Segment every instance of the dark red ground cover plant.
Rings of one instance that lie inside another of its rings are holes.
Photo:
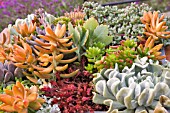
[[[67,70],[68,72],[72,72],[79,68],[80,70],[77,74],[77,75],[71,78],[65,79],[60,78],[59,73],[56,73],[56,76],[57,80],[55,81],[50,81],[52,88],[48,87],[41,88],[43,89],[41,90],[45,92],[45,96],[52,98],[53,98],[52,104],[54,104],[58,103],[60,109],[62,113],[84,113],[89,111],[91,113],[95,112],[93,111],[98,111],[105,110],[106,108],[105,106],[97,105],[92,102],[93,93],[92,95],[93,89],[93,85],[92,83],[93,75],[84,69],[85,65],[85,64],[87,61],[88,60],[84,57],[82,57],[81,62],[82,63],[78,65],[76,64],[71,64]]]

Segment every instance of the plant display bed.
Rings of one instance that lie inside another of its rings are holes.
[[[16,113],[98,113],[168,113],[170,109],[170,58],[169,54],[170,34],[170,19],[159,11],[154,11],[146,4],[140,4],[132,3],[124,8],[119,8],[116,6],[103,6],[97,3],[89,2],[85,2],[81,8],[75,8],[74,11],[69,12],[60,17],[56,17],[46,12],[42,9],[35,10],[35,13],[30,14],[24,19],[17,19],[13,25],[11,24],[0,33],[0,94],[0,113],[7,113],[9,112]]]

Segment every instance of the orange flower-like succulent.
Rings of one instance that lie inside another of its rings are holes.
[[[147,36],[151,36],[156,40],[160,39],[158,38],[163,38],[165,39],[170,38],[170,31],[166,31],[168,28],[168,26],[166,26],[166,22],[164,21],[163,20],[165,16],[164,13],[159,19],[158,13],[157,11],[153,12],[153,13],[149,11],[150,12],[146,12],[146,10],[143,15],[143,17],[141,17],[141,21],[144,25],[145,23],[145,29],[144,27],[145,31],[144,34]]]
[[[36,27],[36,23],[33,24],[32,22],[29,23],[29,27],[26,22],[22,24],[17,25],[19,26],[14,26],[15,30],[24,37],[27,36],[28,36],[35,31]]]
[[[1,101],[4,103],[0,105],[0,110],[2,110],[8,112],[13,112],[24,113],[28,113],[28,108],[32,109],[33,110],[39,110],[41,106],[41,104],[45,102],[45,100],[41,98],[38,98],[38,90],[36,86],[33,86],[29,89],[24,87],[20,82],[16,82],[16,85],[13,86],[12,90],[5,89],[5,93],[7,94],[0,94],[0,101]]]

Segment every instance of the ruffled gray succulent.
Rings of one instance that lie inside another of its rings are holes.
[[[139,5],[134,3],[131,4],[131,5],[124,8],[119,8],[116,6],[101,6],[100,4],[92,2],[85,2],[83,5],[83,10],[86,14],[86,19],[87,19],[92,16],[96,18],[100,24],[107,24],[109,27],[109,34],[113,36],[113,45],[115,44],[119,44],[121,40],[128,39],[126,38],[137,40],[136,36],[144,34],[143,33],[143,29],[144,25],[141,23],[140,18],[141,17],[142,17],[144,11],[148,11],[152,9],[146,4]]]
[[[23,69],[16,67],[12,62],[8,62],[6,60],[4,64],[0,62],[0,83],[6,86],[6,85],[15,83],[15,77],[19,78],[23,77],[22,70]]]
[[[114,69],[104,69],[99,73],[97,73],[95,79],[94,77],[93,81],[95,85],[95,92],[93,92],[94,96],[93,97],[93,102],[97,104],[104,104],[108,106],[110,106],[108,111],[106,112],[111,113],[152,113],[159,100],[160,95],[164,95],[168,97],[170,96],[170,69],[166,68],[165,68],[157,63],[152,62],[148,61],[147,57],[143,57],[145,58],[139,59],[137,58],[135,62],[131,67],[131,68],[126,67],[120,72],[118,68],[118,65],[116,64]]]

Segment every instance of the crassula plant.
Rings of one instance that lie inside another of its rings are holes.
[[[162,66],[157,63],[149,62],[148,61],[147,57],[144,57],[140,59],[138,57],[130,68],[126,67],[121,71],[119,71],[118,64],[116,64],[115,68],[111,69],[102,69],[102,71],[101,72],[96,74],[96,77],[94,77],[93,82],[95,85],[95,92],[93,92],[94,96],[93,98],[93,102],[99,104],[104,104],[108,106],[109,106],[109,108],[108,113],[112,112],[119,113],[123,112],[130,113],[152,113],[156,106],[158,102],[161,95],[169,96],[170,91],[169,78],[170,70],[168,69],[163,68]]]

